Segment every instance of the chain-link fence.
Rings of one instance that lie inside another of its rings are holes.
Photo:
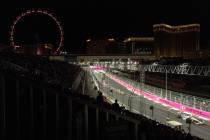
[[[134,88],[141,89],[141,90],[165,99],[191,107],[201,110],[205,111],[210,112],[210,100],[208,99],[198,97],[181,93],[156,87],[145,84],[142,85],[141,86],[139,82],[121,76],[115,75],[119,79],[134,87]],[[126,96],[131,96],[131,95],[127,94],[122,94],[119,92],[115,93],[117,94],[112,93],[111,95],[110,91],[107,91],[108,89],[112,91],[113,92],[119,90],[112,90],[109,88],[114,88],[110,85],[106,85],[106,88],[102,90],[106,90],[106,93],[109,94],[110,97],[117,99],[119,98],[122,103],[126,105],[130,105],[128,103],[129,101],[127,100],[131,98]],[[138,106],[136,105],[140,104],[139,102],[135,101],[135,103],[132,102],[133,106]],[[138,96],[136,96],[130,92],[132,95],[132,97],[135,96],[135,100],[141,98]],[[100,87],[104,87],[104,85],[100,85]],[[100,83],[99,80],[98,83]],[[106,78],[108,78],[107,76]]]
[[[100,84],[100,89],[107,98],[113,102],[114,102],[115,99],[117,99],[120,106],[124,106],[127,109],[133,112],[142,114],[148,116],[150,115],[146,113],[146,106],[147,106],[151,105],[145,101],[147,100],[142,96],[140,96],[133,94],[129,91],[125,93],[125,92],[121,90],[110,86],[110,85],[103,83],[104,84]]]
[[[199,99],[201,98],[197,98],[189,95],[182,94],[177,92],[170,91],[168,90],[167,92],[163,89],[155,87],[150,86],[145,84],[141,87],[139,83],[124,77],[121,77],[117,75],[113,76],[115,77],[121,81],[125,82],[133,88],[128,90],[120,84],[114,80],[113,79],[107,76],[111,76],[106,72],[107,73],[101,72],[92,72],[92,77],[94,74],[94,78],[91,80],[95,80],[95,81],[99,87],[99,89],[107,99],[107,101],[114,103],[116,99],[117,99],[120,106],[123,106],[128,110],[135,113],[142,114],[142,115],[165,124],[168,120],[174,120],[182,123],[183,124],[183,128],[187,133],[188,129],[188,125],[186,125],[184,120],[180,117],[179,111],[178,111],[173,108],[169,108],[166,106],[160,105],[157,101],[157,103],[143,96],[144,92],[147,92],[153,95],[156,95],[162,98],[184,104],[184,105],[197,108],[202,110],[207,109],[204,111],[210,111],[209,106],[205,106],[200,104],[199,103],[206,99],[200,100]],[[197,134],[197,127],[194,126],[192,134]],[[139,95],[134,94],[138,89],[140,89],[139,91],[143,93]],[[205,102],[209,102],[208,100]]]
[[[130,84],[136,88],[141,88],[141,90],[148,92],[151,94],[155,95],[159,97],[167,99],[181,104],[191,107],[205,111],[210,112],[210,100],[208,99],[194,96],[181,93],[169,90],[167,90],[160,88],[152,86],[145,84],[144,85],[140,87],[140,83],[133,80],[127,79],[128,78],[118,76],[118,78],[129,84]]]

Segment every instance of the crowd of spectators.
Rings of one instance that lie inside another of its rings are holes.
[[[48,84],[52,85],[56,88],[58,89],[62,89],[71,88],[72,85],[74,80],[81,70],[79,66],[67,63],[67,62],[55,60],[51,61],[47,57],[41,56],[29,56],[19,55],[11,52],[9,53],[1,53],[0,56],[1,64],[0,62],[1,68],[7,71],[9,70],[16,71],[16,74],[21,74],[21,75],[31,79],[41,81]]]

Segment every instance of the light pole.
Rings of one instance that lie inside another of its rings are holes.
[[[167,98],[167,69],[166,70],[166,80],[165,84],[166,84],[165,86],[166,90],[166,94],[165,98]]]
[[[131,99],[131,94],[129,94],[128,101],[129,110],[131,111],[131,104],[130,97]]]
[[[171,109],[169,107],[167,117],[167,121],[171,120],[170,119],[170,111]]]
[[[84,72],[82,84],[82,94],[85,94],[86,82],[86,77],[87,79],[86,72],[85,70]]]
[[[186,119],[186,123],[189,124],[188,129],[190,134],[191,132],[191,127],[192,119],[190,117]]]

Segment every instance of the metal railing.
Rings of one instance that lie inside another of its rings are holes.
[[[1,71],[0,76],[0,119],[0,128],[1,126],[0,137],[1,140],[12,139],[28,139],[32,140],[39,139],[44,140],[48,139],[65,140],[70,140],[74,139],[77,140],[100,139],[104,140],[109,139],[114,139],[113,134],[118,138],[136,140],[143,136],[150,140],[150,136],[154,136],[158,135],[160,138],[165,139],[161,132],[155,133],[151,133],[150,128],[159,131],[160,125],[155,125],[157,123],[142,116],[129,113],[123,115],[119,112],[113,111],[108,105],[100,106],[96,104],[94,100],[86,96],[79,95],[72,92],[67,93],[62,91],[55,90],[53,87],[39,81],[31,80],[14,73]],[[121,96],[123,101],[134,99],[135,101],[135,96],[125,97]],[[132,106],[137,105],[127,101],[127,106]],[[177,131],[171,129],[170,132],[175,132],[173,138],[177,132]],[[143,104],[139,104],[139,108],[144,108]],[[170,128],[163,127],[166,128],[165,134]],[[180,135],[184,135],[180,131]],[[114,97],[117,94],[113,94]],[[143,130],[142,128],[148,128]]]
[[[50,139],[54,139],[58,140],[63,139],[74,139],[78,140],[87,139],[102,139],[106,133],[108,138],[109,133],[105,131],[106,125],[111,124],[111,118],[115,117],[122,122],[130,123],[133,130],[128,133],[128,129],[122,131],[130,137],[137,140],[139,136],[138,135],[138,126],[141,121],[131,116],[125,116],[121,115],[121,113],[113,111],[109,108],[105,107],[101,107],[96,104],[94,100],[90,99],[85,96],[80,95],[71,93],[66,94],[61,91],[57,91],[47,85],[40,83],[37,81],[30,81],[16,75],[11,74],[7,74],[2,72],[0,76],[0,93],[1,99],[0,103],[1,109],[0,113],[1,121],[0,125],[1,129],[0,138],[2,140],[11,139],[44,139],[42,140]],[[119,121],[118,126],[118,130],[121,131],[121,125]],[[104,116],[107,119],[103,119]],[[99,128],[103,128],[102,130]],[[9,114],[12,113],[13,115]]]

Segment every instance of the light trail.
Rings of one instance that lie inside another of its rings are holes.
[[[128,90],[138,95],[140,95],[145,96],[143,97],[149,100],[153,100],[152,101],[162,105],[167,106],[170,108],[174,108],[181,111],[182,112],[186,112],[190,113],[194,116],[196,116],[205,120],[206,120],[210,121],[210,113],[205,111],[200,110],[190,107],[174,102],[169,100],[158,97],[159,96],[152,95],[148,92],[146,92],[137,88],[134,87],[121,80],[118,79],[114,76],[110,74],[106,74],[106,76],[107,76],[113,80],[114,81],[126,88]]]
[[[208,112],[197,109],[181,104],[165,99],[159,97],[154,95],[152,95],[148,92],[146,92],[137,88],[134,87],[123,81],[119,79],[115,76],[111,74],[106,73],[104,72],[107,77],[108,77],[117,83],[124,87],[131,92],[135,94],[140,95],[149,100],[151,100],[156,103],[160,104],[164,106],[166,106],[172,109],[178,110],[182,112],[191,113],[192,115],[202,119],[210,121],[210,112]],[[102,71],[106,69],[106,68],[101,67],[97,66],[98,67],[90,67],[94,70],[99,71],[97,70]]]

